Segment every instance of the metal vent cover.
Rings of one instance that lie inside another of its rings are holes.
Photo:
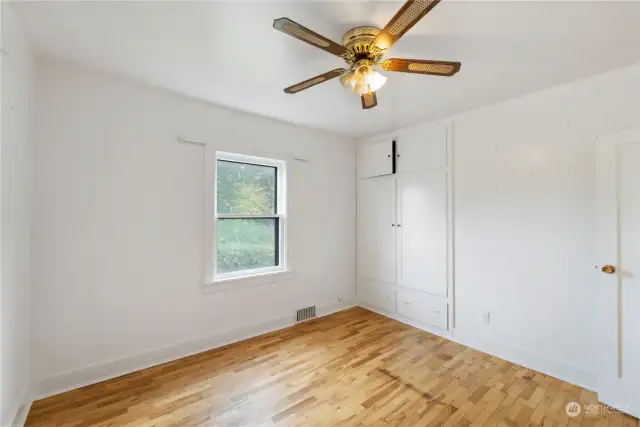
[[[305,321],[316,317],[316,306],[309,306],[311,307],[304,308],[297,311],[296,317],[296,321],[299,322]]]

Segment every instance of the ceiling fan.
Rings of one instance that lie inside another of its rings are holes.
[[[285,93],[294,94],[339,76],[342,84],[353,92],[360,95],[363,110],[378,106],[376,93],[388,79],[376,71],[377,65],[386,71],[433,75],[450,77],[457,73],[461,66],[461,62],[392,58],[383,60],[384,53],[441,1],[439,0],[408,0],[381,31],[374,27],[364,26],[353,28],[343,36],[342,45],[336,43],[285,17],[274,20],[273,27],[291,36],[342,58],[347,62],[349,68],[338,68],[283,89]]]

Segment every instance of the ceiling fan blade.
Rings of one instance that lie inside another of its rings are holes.
[[[459,62],[424,60],[420,60],[396,58],[386,59],[382,64],[382,68],[387,71],[434,75],[451,77],[460,70],[461,63]]]
[[[330,40],[319,34],[314,32],[307,28],[285,17],[282,17],[273,21],[273,27],[278,30],[295,38],[338,56],[342,56],[348,53],[348,51],[345,47]]]
[[[408,0],[394,16],[376,37],[373,43],[377,48],[383,50],[387,49],[396,42],[434,7],[441,1],[439,0]]]
[[[377,106],[377,97],[375,92],[370,92],[372,93],[366,93],[361,95],[361,101],[363,110],[364,109],[369,109],[373,108]]]
[[[304,81],[291,86],[284,89],[284,92],[288,94],[294,94],[314,86],[332,79],[338,77],[348,70],[340,68],[316,76]]]

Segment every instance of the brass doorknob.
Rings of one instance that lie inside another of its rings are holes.
[[[612,265],[604,265],[601,269],[601,271],[607,274],[614,274],[616,271],[616,267]]]

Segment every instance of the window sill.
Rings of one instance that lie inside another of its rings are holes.
[[[292,270],[282,270],[237,277],[217,279],[204,284],[203,287],[204,293],[214,293],[232,290],[281,282],[289,279],[292,275]]]

